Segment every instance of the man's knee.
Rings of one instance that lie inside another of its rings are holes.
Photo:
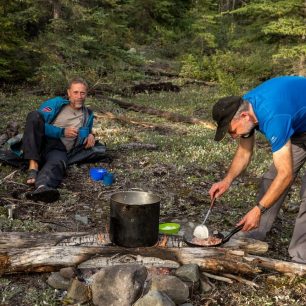
[[[29,113],[28,114],[26,120],[29,124],[29,122],[36,123],[44,123],[44,121],[42,115],[37,111],[33,111]]]

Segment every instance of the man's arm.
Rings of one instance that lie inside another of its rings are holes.
[[[222,181],[213,184],[209,192],[211,198],[217,198],[221,196],[225,192],[226,192],[236,177],[238,177],[247,167],[250,161],[252,156],[255,139],[254,135],[250,136],[252,137],[246,138],[239,138],[239,145],[237,149],[229,169],[228,172]]]
[[[293,178],[293,167],[292,156],[291,141],[289,140],[282,148],[273,154],[273,158],[274,164],[276,168],[277,174],[272,183],[262,198],[259,202],[261,205],[267,208],[271,207],[279,198],[283,193],[287,189],[291,183]],[[261,212],[259,208],[256,206],[249,211],[237,225],[244,224],[242,231],[249,231],[259,226]]]

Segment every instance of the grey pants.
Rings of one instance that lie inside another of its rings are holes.
[[[289,253],[293,261],[304,263],[306,263],[306,173],[304,173],[302,183],[300,195],[301,197],[301,203],[298,215],[296,221],[293,233],[289,247]],[[266,213],[262,215],[259,228],[256,229],[246,234],[246,236],[252,238],[260,240],[264,240],[267,234],[270,230],[288,192],[289,188],[288,188],[279,199]],[[306,161],[306,144],[296,144],[292,141],[293,164],[294,178],[296,177],[299,171]],[[258,202],[262,198],[276,175],[276,170],[274,164],[272,164],[269,169],[264,175],[257,198]]]

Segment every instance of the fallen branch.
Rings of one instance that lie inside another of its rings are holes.
[[[216,128],[214,124],[208,121],[199,119],[191,116],[186,116],[179,114],[166,111],[163,111],[159,110],[149,107],[138,105],[131,103],[119,100],[118,99],[108,98],[108,100],[113,102],[117,104],[124,109],[133,110],[133,111],[145,113],[162,117],[174,122],[181,122],[200,125],[204,126],[206,128],[213,130]]]
[[[0,236],[0,249],[23,248],[45,246],[91,246],[96,247],[110,245],[111,243],[108,233],[97,233],[75,232],[38,233],[16,232],[2,232]],[[245,238],[235,239],[231,238],[231,243],[227,243],[222,247],[230,250],[231,255],[241,256],[245,256],[245,250],[250,254],[262,254],[266,252],[267,248],[267,243],[251,239]],[[187,246],[182,237],[174,235],[160,235],[157,245],[169,248],[181,248]],[[52,221],[39,221],[41,222],[52,223]]]
[[[146,257],[139,255],[129,255],[131,254],[124,255],[116,254],[116,256],[109,257],[105,257],[101,256],[90,259],[78,265],[78,269],[99,268],[103,268],[116,265],[129,264],[133,263],[134,264],[140,264],[145,266],[148,268],[154,267],[157,268],[171,268],[169,269],[177,268],[180,266],[176,261],[170,260],[164,260],[159,258],[153,257]]]
[[[95,117],[99,119],[100,118],[112,120],[114,120],[122,124],[125,124],[138,126],[145,129],[149,129],[157,131],[165,131],[174,133],[170,127],[166,126],[159,125],[146,122],[137,121],[129,118],[127,116],[121,115],[116,115],[110,112],[105,112],[104,114],[100,113],[95,113]]]
[[[3,182],[7,180],[12,178],[15,174],[15,173],[19,171],[20,170],[16,170],[14,171],[2,179],[1,182]]]
[[[128,91],[130,91],[134,94],[145,92],[151,93],[154,92],[167,91],[178,92],[180,91],[180,87],[171,83],[172,82],[161,82],[157,83],[143,83],[137,84],[128,89]]]
[[[227,274],[223,274],[223,276],[224,276],[231,279],[237,280],[238,282],[243,283],[247,285],[252,287],[253,288],[259,288],[259,285],[253,282],[243,278],[239,276],[234,275],[226,273]]]
[[[256,263],[257,266],[276,271],[283,273],[290,273],[301,276],[306,275],[306,264],[302,264],[274,259],[265,257],[257,256],[253,255],[255,256],[249,256],[244,258],[247,260]]]
[[[163,260],[169,260],[178,262],[180,264],[188,264],[193,263],[198,265],[201,270],[212,272],[218,274],[226,272],[253,276],[260,271],[257,267],[250,263],[245,262],[243,257],[233,256],[228,253],[225,249],[217,248],[163,248],[159,247],[139,248],[124,248],[116,246],[86,247],[56,246],[51,247],[41,247],[21,249],[0,250],[0,274],[7,274],[25,272],[45,272],[56,271],[63,267],[76,266],[98,255],[109,257],[117,254],[124,255],[128,254],[159,258]]]
[[[230,279],[229,278],[216,275],[211,274],[206,272],[203,272],[201,273],[209,278],[225,282],[231,284],[234,282]]]

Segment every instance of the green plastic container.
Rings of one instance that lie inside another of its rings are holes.
[[[180,228],[180,224],[176,223],[162,223],[160,224],[159,225],[159,232],[165,234],[177,234],[179,232]]]

